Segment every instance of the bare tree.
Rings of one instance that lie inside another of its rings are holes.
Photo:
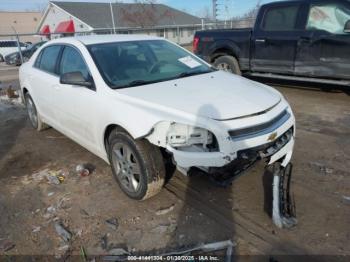
[[[160,13],[156,5],[158,1],[154,0],[134,0],[134,4],[136,4],[135,8],[129,8],[129,11],[125,8],[121,8],[121,12],[122,16],[121,18],[123,21],[131,26],[142,27],[140,28],[151,27],[157,25],[160,20],[166,17],[173,17],[174,16],[170,10],[166,10]]]
[[[234,17],[234,20],[251,19],[255,19],[261,6],[261,0],[258,0],[256,5],[247,11],[247,12],[240,16]]]
[[[208,6],[204,6],[202,9],[196,12],[196,16],[200,17],[201,18],[208,19],[208,20],[212,18],[212,15]]]

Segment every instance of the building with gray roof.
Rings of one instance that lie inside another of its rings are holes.
[[[48,6],[38,26],[38,32],[63,34],[88,34],[93,33],[100,34],[113,33],[144,34],[161,36],[180,44],[186,44],[191,43],[195,30],[201,29],[202,21],[200,18],[162,4],[126,3],[102,3],[80,2],[73,2],[51,1]],[[54,37],[59,35],[51,35]]]

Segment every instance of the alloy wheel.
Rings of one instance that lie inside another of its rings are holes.
[[[118,143],[113,146],[112,151],[112,159],[114,166],[116,174],[119,180],[121,185],[128,191],[132,193],[137,192],[140,186],[141,168],[131,147],[123,143]]]

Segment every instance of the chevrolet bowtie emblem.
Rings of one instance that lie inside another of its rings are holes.
[[[272,141],[271,142],[275,140],[277,137],[277,132],[273,132],[275,133],[270,134],[268,138],[268,141]]]

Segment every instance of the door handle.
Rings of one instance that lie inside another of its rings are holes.
[[[267,41],[264,39],[256,39],[255,42],[260,43],[264,43]]]

